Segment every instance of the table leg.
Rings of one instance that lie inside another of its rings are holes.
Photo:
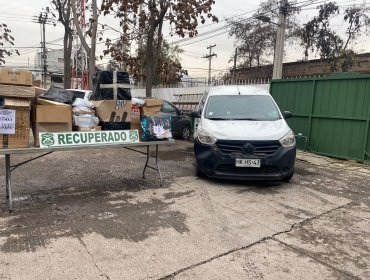
[[[5,155],[6,174],[6,195],[8,200],[8,204],[9,212],[12,212],[13,210],[13,201],[12,197],[11,180],[11,172],[10,159],[10,155],[8,154]]]
[[[149,149],[149,145],[145,147],[147,147],[146,157],[147,155],[146,161],[143,172],[143,178],[145,178],[145,173],[147,166],[148,168],[149,156],[150,158]]]
[[[160,180],[160,186],[164,185],[163,184],[162,174],[161,173],[158,161],[158,145],[156,145],[156,166],[159,174]]]
[[[155,161],[156,167],[151,166],[149,165],[150,153],[150,149],[148,144],[147,148],[146,157],[147,155],[146,161],[143,172],[143,178],[145,178],[145,173],[147,168],[155,170],[158,172],[160,179],[160,186],[164,185],[163,184],[163,180],[159,165],[158,154],[158,145],[156,145],[155,157]]]

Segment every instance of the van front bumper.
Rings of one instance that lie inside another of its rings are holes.
[[[195,138],[194,145],[195,155],[198,167],[206,176],[215,178],[249,180],[280,180],[285,178],[293,173],[296,154],[296,147],[294,146],[285,148],[280,145],[279,141],[219,141],[213,145],[206,145],[202,144]],[[236,159],[260,159],[261,163],[261,167],[235,167]],[[253,147],[257,147],[253,153],[246,153],[244,148],[247,143],[251,143]]]

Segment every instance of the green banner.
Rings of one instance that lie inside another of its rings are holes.
[[[134,143],[139,142],[139,135],[138,130],[122,130],[118,131],[105,131],[83,132],[39,132],[40,148],[60,147],[65,146],[97,145],[104,144]]]

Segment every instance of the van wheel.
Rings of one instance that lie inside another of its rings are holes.
[[[185,126],[182,131],[181,138],[184,140],[188,140],[190,137],[191,132],[191,128],[189,126]]]
[[[294,172],[293,170],[293,172],[281,180],[288,183],[288,181],[289,183],[292,178],[294,173]]]

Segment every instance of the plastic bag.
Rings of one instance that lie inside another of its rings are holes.
[[[95,111],[93,109],[86,107],[73,107],[72,112],[73,110],[73,115],[95,115]]]
[[[63,89],[52,87],[51,87],[44,93],[39,96],[39,98],[53,101],[61,103],[69,104],[73,104],[75,98],[74,94],[70,91]]]
[[[127,85],[127,88],[117,87],[117,100],[131,100],[131,95],[129,75],[127,72],[119,71],[101,71],[96,74],[93,80],[93,92],[89,100],[110,100],[115,99],[113,87],[114,79],[115,74],[117,79],[116,84],[121,84]]]
[[[90,115],[80,115],[78,116],[74,115],[73,117],[74,121],[74,125],[81,127],[87,127],[94,126],[99,124],[99,120],[96,116]]]
[[[76,98],[73,103],[73,106],[76,107],[82,107],[93,108],[95,107],[93,103],[87,100],[79,98]]]
[[[165,140],[172,139],[171,122],[171,117],[169,116],[147,116],[142,119],[141,124],[143,131],[143,141],[152,141]]]

